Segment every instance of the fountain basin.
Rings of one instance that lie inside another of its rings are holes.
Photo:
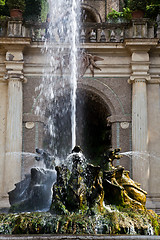
[[[86,235],[75,235],[77,236],[69,235],[34,235],[27,236],[23,235],[23,236],[16,235],[14,236],[0,236],[0,240],[36,240],[159,240],[160,238],[159,236],[123,236],[107,236],[101,235],[97,236],[93,235],[90,236]]]

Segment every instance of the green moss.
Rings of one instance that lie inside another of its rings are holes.
[[[121,212],[116,206],[112,206],[110,212],[102,213],[104,214],[92,215],[82,214],[82,212],[69,214],[70,215],[53,215],[49,213],[32,213],[10,214],[0,214],[0,234],[64,234],[136,234],[147,235],[150,227],[152,226],[155,235],[160,235],[160,221],[158,216],[152,211],[146,210],[142,211],[138,210],[134,210],[131,208],[121,208]]]

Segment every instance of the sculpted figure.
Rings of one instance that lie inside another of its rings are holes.
[[[105,195],[104,199],[105,199],[107,203],[111,203],[127,205],[131,205],[143,210],[146,202],[146,198],[147,192],[146,192],[140,188],[140,184],[137,183],[132,180],[129,176],[129,171],[124,170],[124,167],[120,166],[114,167],[112,162],[116,159],[120,159],[122,157],[119,153],[120,149],[110,149],[105,155],[105,160],[106,162],[104,166],[104,169],[108,169],[103,171],[103,184]]]
[[[90,69],[92,76],[93,78],[94,76],[94,69],[97,69],[101,71],[100,67],[97,66],[96,62],[99,61],[103,61],[104,59],[94,55],[89,54],[84,52],[82,55],[81,63],[81,67],[80,72],[81,76],[83,76],[88,68]]]
[[[37,147],[36,152],[37,153],[40,155],[35,157],[35,159],[38,161],[44,161],[44,165],[45,164],[47,169],[54,169],[55,164],[55,160],[53,156],[51,156],[51,154],[45,150],[42,149],[38,149]]]

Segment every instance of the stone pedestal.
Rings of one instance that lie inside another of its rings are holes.
[[[132,21],[133,31],[132,35],[133,33],[133,38],[147,38],[148,32],[148,21],[150,20],[146,19],[135,19],[133,20]]]

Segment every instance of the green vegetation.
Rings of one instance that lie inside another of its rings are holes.
[[[122,9],[124,10],[121,12],[119,12],[113,9],[112,10],[107,16],[108,21],[109,20],[112,19],[116,21],[116,20],[120,19],[131,20],[131,16],[132,18],[131,14],[131,10],[127,7]]]
[[[9,9],[13,8],[17,8],[22,10],[23,11],[24,11],[23,15],[25,20],[31,20],[36,21],[40,20],[44,22],[45,20],[46,22],[46,18],[48,11],[48,1],[46,0],[0,0],[0,17],[1,19],[7,16],[9,16]]]
[[[138,10],[142,10],[145,14],[145,17],[155,20],[156,20],[157,15],[160,13],[160,1],[158,0],[128,0],[127,5],[130,9],[132,11]]]
[[[48,1],[46,0],[41,0],[41,18],[42,22],[45,22],[47,17],[47,14],[49,10]]]
[[[0,0],[0,6],[4,6],[5,4],[5,0]]]
[[[35,21],[39,20],[43,22],[45,22],[48,11],[48,1],[46,0],[0,0],[0,18],[4,17],[9,16],[9,9],[13,8],[17,8],[23,10],[24,12],[24,19],[27,20],[31,20]],[[155,20],[157,16],[160,12],[160,1],[158,0],[124,0],[120,7],[121,11],[119,12],[113,9],[112,10],[107,16],[108,21],[109,20],[113,19],[112,20],[116,22],[118,19],[125,20],[130,20],[131,18],[131,12],[137,10],[137,9],[141,10],[145,12],[145,17]]]
[[[139,10],[143,11],[145,13],[144,17],[149,18],[152,20],[156,20],[157,15],[160,14],[160,1],[158,0],[125,0],[123,5],[122,2],[120,7],[121,11],[119,12],[113,9],[112,10],[107,16],[107,20],[111,20],[111,19],[115,22],[119,19],[123,19],[130,20],[132,17],[131,13],[134,11]]]
[[[131,11],[140,10],[144,11],[145,12],[146,11],[146,7],[148,2],[148,0],[129,0],[127,6],[128,4],[128,6]]]
[[[160,14],[160,1],[158,0],[149,0],[147,5],[146,8],[146,16],[147,18],[156,19],[157,15]]]
[[[25,10],[25,0],[7,0],[7,2],[6,3],[9,9],[19,9],[23,11]]]
[[[0,19],[3,19],[7,17],[5,16],[9,16],[9,11],[8,7],[6,3],[6,0],[0,0]]]
[[[46,0],[25,0],[26,4],[26,9],[24,15],[24,19],[27,20],[36,21],[40,21],[45,22],[47,17],[48,9],[49,9],[48,6],[48,1]]]
[[[39,20],[41,13],[41,0],[26,0],[26,8],[24,14],[24,19],[27,20],[31,20],[35,21]]]

